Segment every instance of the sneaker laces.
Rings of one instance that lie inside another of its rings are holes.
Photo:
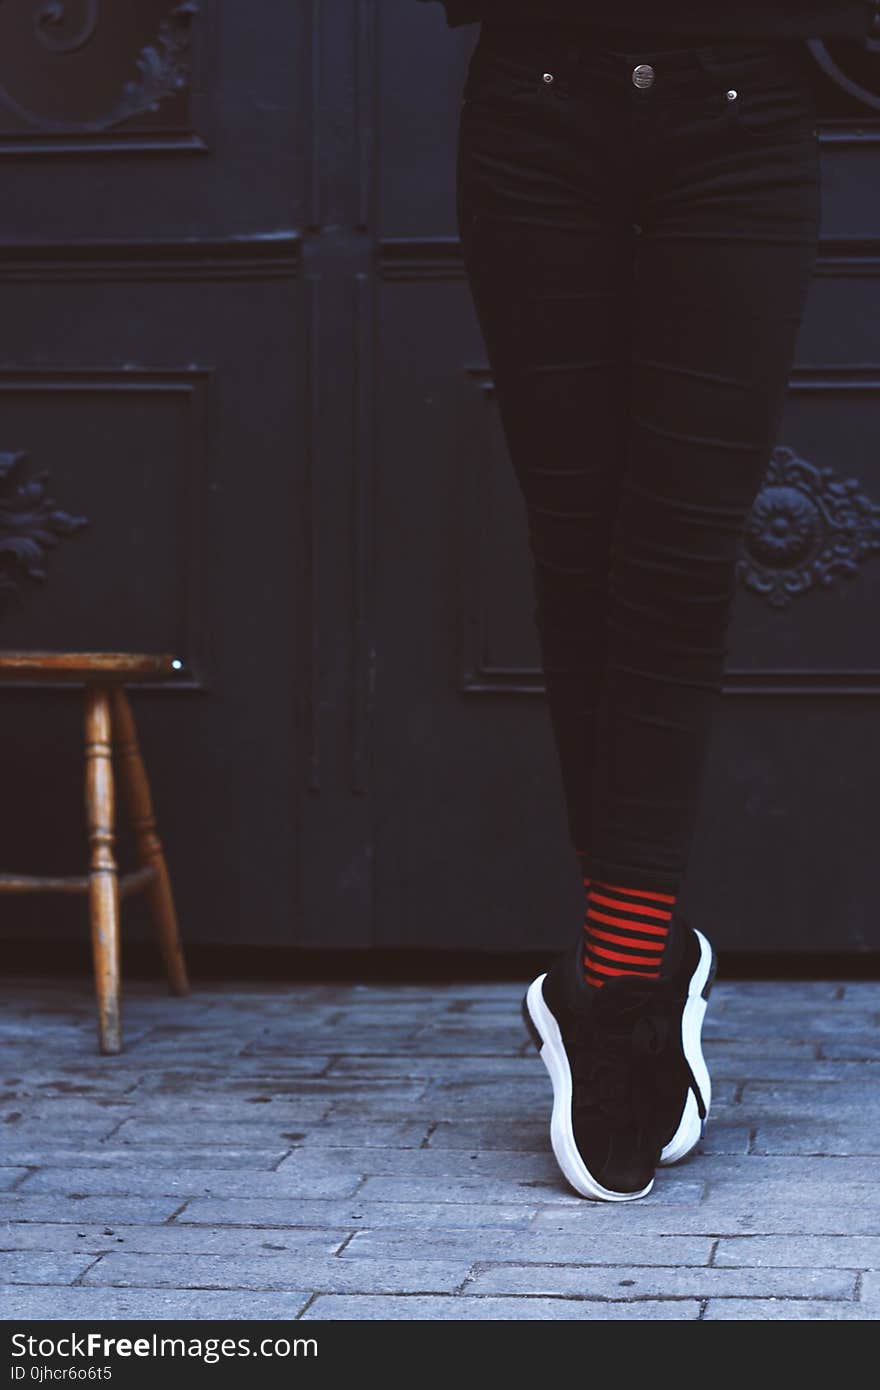
[[[577,1021],[574,1040],[573,1089],[573,1109],[578,1110],[598,1110],[616,1125],[633,1128],[646,1141],[652,1132],[656,1097],[653,1068],[649,1064],[663,1052],[669,1040],[670,1026],[668,1012],[659,1007],[656,991],[631,991],[610,1010],[593,1007]]]

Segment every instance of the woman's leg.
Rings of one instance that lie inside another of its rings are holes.
[[[551,1141],[561,1169],[578,1192],[602,1200],[631,1200],[650,1192],[656,1164],[680,1160],[698,1142],[712,1096],[699,1036],[713,971],[712,949],[702,933],[684,927],[666,940],[691,841],[712,720],[720,691],[739,539],[772,450],[817,247],[819,179],[812,90],[791,50],[768,44],[631,54],[559,37],[538,25],[529,42],[505,29],[484,28],[466,86],[459,156],[459,218],[466,265],[492,368],[509,452],[525,499],[546,681],[575,847],[584,853],[586,944],[532,982],[524,1002],[526,1020],[554,1083]]]
[[[598,721],[591,872],[603,879],[676,891],[687,863],[714,712],[720,695],[740,536],[767,468],[776,435],[817,248],[820,211],[820,184],[812,98],[795,57],[771,47],[748,62],[711,54],[707,74],[739,104],[716,130],[693,122],[688,102],[651,105],[651,93],[635,92],[641,184],[628,449],[612,550],[608,612],[609,646]],[[662,99],[662,56],[656,81]]]
[[[458,168],[459,226],[468,277],[494,377],[495,395],[510,457],[525,501],[541,657],[563,784],[572,844],[579,850],[591,845],[596,721],[605,665],[608,579],[614,515],[627,448],[627,403],[634,242],[632,192],[620,178],[617,122],[610,107],[603,122],[587,128],[575,118],[576,94],[562,68],[559,39],[540,44],[539,36],[484,23],[468,77],[461,118]]]
[[[592,877],[626,887],[676,895],[687,863],[714,710],[719,698],[739,539],[772,450],[816,250],[819,216],[819,176],[811,91],[793,49],[778,44],[722,45],[685,53],[613,53],[570,35],[484,26],[466,86],[459,151],[459,217],[467,269],[489,356],[508,448],[526,503],[541,646],[573,842]],[[637,64],[650,65],[650,86],[638,87],[632,79]]]

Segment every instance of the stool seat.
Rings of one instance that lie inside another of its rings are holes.
[[[141,680],[171,676],[179,669],[179,660],[169,653],[149,654],[122,652],[21,651],[3,650],[0,654],[0,678],[11,679],[22,677],[77,683],[98,677],[104,682],[134,679]]]
[[[0,895],[24,893],[80,893],[88,897],[98,1014],[100,1052],[114,1055],[122,1050],[119,1001],[120,959],[120,904],[123,899],[142,890],[147,896],[171,992],[182,996],[189,992],[188,980],[169,875],[157,829],[149,785],[125,683],[129,678],[141,681],[168,676],[180,670],[182,662],[171,655],[122,652],[0,650],[0,687],[23,679],[84,686],[84,734],[85,808],[89,858],[87,874],[60,876],[0,872]],[[117,792],[114,761],[136,843],[137,867],[120,874],[115,852]]]

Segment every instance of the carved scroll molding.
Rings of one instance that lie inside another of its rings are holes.
[[[85,46],[95,32],[99,16],[99,0],[87,0],[85,11],[79,26],[68,33],[66,24],[68,7],[67,0],[45,0],[37,6],[33,24],[35,36],[44,47],[55,53],[69,53],[77,51]]]
[[[25,466],[28,456],[24,451],[0,452],[0,612],[11,605],[23,605],[23,585],[27,582],[45,582],[47,575],[46,562],[48,553],[62,539],[74,534],[89,524],[87,518],[73,515],[59,508],[48,492],[48,475],[45,471],[31,478],[25,478]]]
[[[814,61],[824,74],[843,91],[875,113],[880,114],[880,77],[877,86],[870,88],[843,67],[837,55],[827,43],[818,39],[810,39],[806,41]],[[863,46],[873,58],[874,66],[880,70],[880,39],[866,39]]]

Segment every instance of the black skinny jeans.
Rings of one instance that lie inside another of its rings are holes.
[[[821,205],[815,98],[805,45],[784,41],[679,40],[679,47],[623,47],[576,25],[483,23],[465,81],[458,146],[458,219],[466,269],[491,368],[504,434],[526,508],[537,630],[573,845],[594,877],[624,885],[677,893],[686,868],[726,654],[739,541],[774,445],[816,253]]]

